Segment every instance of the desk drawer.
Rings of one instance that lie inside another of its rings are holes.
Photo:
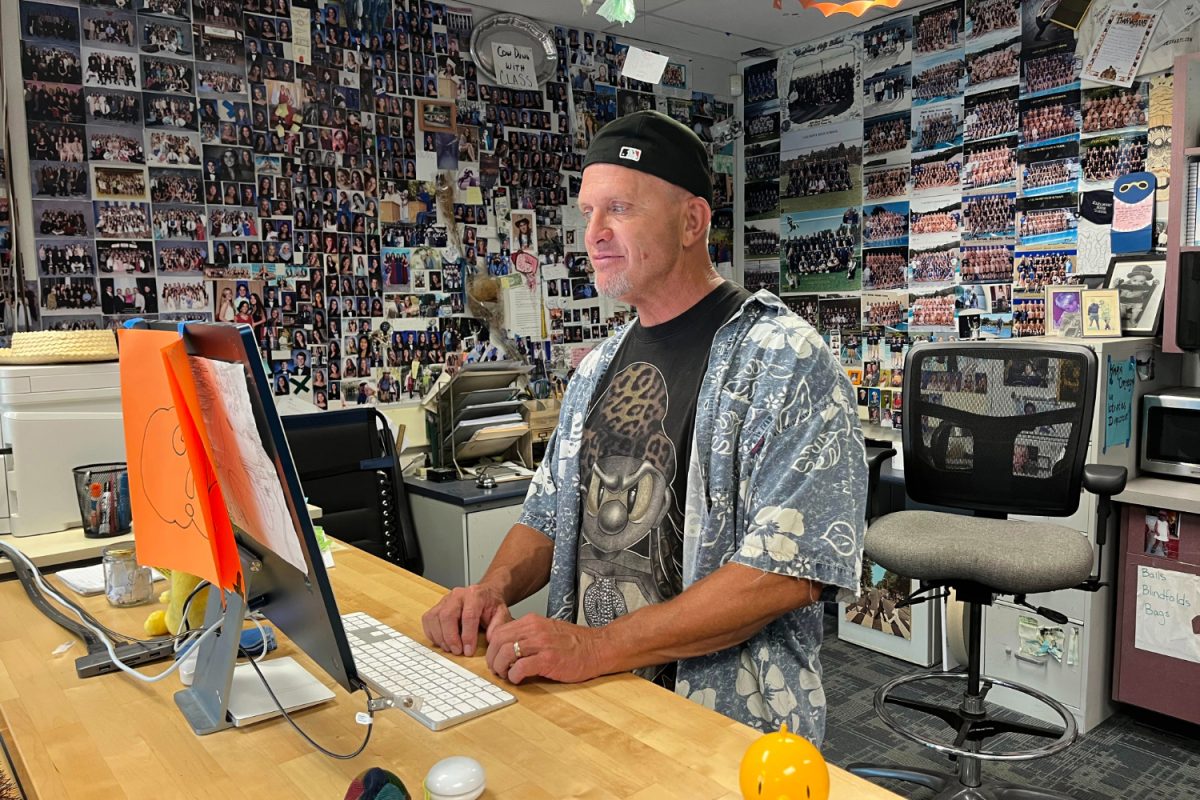
[[[1059,591],[1031,594],[1026,597],[1026,602],[1036,607],[1040,606],[1065,614],[1073,623],[1084,624],[1090,620],[1088,612],[1093,598],[1093,594],[1073,588]],[[997,605],[1008,605],[1008,601],[1012,600],[1012,596],[1006,596],[995,601]],[[1024,609],[1022,613],[1032,613]],[[1042,620],[1046,624],[1051,624],[1046,620]],[[1014,603],[1010,608],[1017,608]]]
[[[1023,684],[1049,695],[1076,712],[1081,708],[1083,672],[1081,664],[1084,627],[1072,623],[1062,626],[1064,658],[1061,662],[1048,655],[1039,660],[1020,654],[1019,618],[1023,616],[1033,617],[1041,627],[1060,627],[1024,610],[1004,605],[994,605],[985,610],[984,643],[984,675]],[[1057,722],[1057,717],[1040,703],[1033,702],[1011,692],[994,690],[987,699],[1049,722]],[[1067,664],[1072,636],[1078,637],[1076,663]]]

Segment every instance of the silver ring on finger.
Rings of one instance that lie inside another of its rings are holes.
[[[518,641],[514,641],[512,645],[513,653],[516,660],[522,658],[520,643]]]

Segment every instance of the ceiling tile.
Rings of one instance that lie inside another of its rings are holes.
[[[504,12],[518,13],[548,24],[602,31],[624,38],[636,39],[668,49],[674,49],[736,61],[745,50],[760,46],[775,46],[774,42],[757,41],[744,35],[731,36],[718,29],[711,29],[695,24],[681,24],[673,19],[667,20],[654,15],[658,13],[680,13],[677,9],[693,5],[696,0],[635,0],[637,15],[634,22],[623,26],[619,23],[610,23],[595,13],[605,0],[595,0],[586,13],[581,13],[580,0],[516,0],[505,5]],[[477,6],[475,19],[483,19],[499,9]],[[769,12],[770,0],[765,0]]]
[[[816,10],[804,10],[796,0],[784,0],[783,12],[775,10],[770,0],[742,0],[736,3],[725,0],[690,0],[663,9],[656,14],[663,18],[705,27],[717,31],[734,31],[742,37],[778,47],[819,38],[849,26],[841,21],[849,19],[852,25],[858,22],[844,13],[827,19]]]
[[[666,48],[675,48],[699,54],[709,55],[733,61],[738,59],[743,51],[762,45],[771,46],[764,42],[687,23],[670,20],[652,14],[637,17],[634,22],[624,26],[619,25],[607,28],[607,33],[652,44],[660,44]]]
[[[736,61],[743,52],[760,46],[775,49],[819,39],[849,28],[869,25],[872,21],[894,13],[914,10],[939,0],[906,0],[900,9],[874,8],[859,19],[845,13],[826,18],[819,11],[803,9],[797,0],[783,0],[783,10],[774,10],[771,0],[635,0],[637,16],[632,24],[610,23],[595,13],[605,0],[594,0],[585,14],[579,0],[511,0],[503,10],[522,14],[550,24],[601,31],[674,49]],[[492,10],[477,6],[477,18],[487,17]]]

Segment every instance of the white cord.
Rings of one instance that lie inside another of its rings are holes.
[[[18,557],[28,568],[42,591],[56,600],[77,617],[83,625],[96,634],[104,645],[114,666],[137,680],[147,683],[155,683],[169,676],[179,669],[184,659],[180,658],[163,672],[154,676],[143,675],[120,660],[107,633],[90,622],[82,613],[63,597],[46,581],[37,567],[21,550],[6,542],[6,548]],[[220,619],[211,627],[203,631],[189,647],[197,646],[221,627]]]

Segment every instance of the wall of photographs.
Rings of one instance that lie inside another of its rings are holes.
[[[452,361],[466,336],[480,340],[471,357],[496,359],[506,348],[473,312],[468,288],[475,274],[497,277],[486,299],[501,301],[508,342],[549,372],[564,372],[627,313],[599,298],[591,282],[578,215],[571,210],[590,136],[605,122],[639,108],[660,108],[705,135],[732,107],[689,89],[687,65],[673,62],[662,85],[650,86],[619,76],[627,45],[593,31],[553,28],[560,59],[556,78],[535,91],[500,89],[482,79],[466,50],[476,14],[471,8],[405,0],[366,3],[318,0],[21,0],[21,49],[38,297],[43,328],[111,327],[132,316],[243,322],[255,327],[278,392],[325,408],[337,402],[392,401],[418,393],[434,366]],[[732,238],[732,180],[727,173],[717,182],[722,204],[713,253],[729,261]]]
[[[15,314],[17,305],[15,304],[16,290],[12,268],[12,258],[14,237],[13,233],[11,200],[9,196],[9,176],[7,155],[4,148],[0,142],[0,346],[8,346],[11,338],[11,333],[16,324]]]
[[[1081,88],[1074,33],[1048,21],[1054,5],[1037,0],[958,0],[898,15],[824,41],[797,46],[745,68],[745,222],[743,232],[746,286],[771,288],[827,335],[857,384],[864,418],[899,427],[903,350],[913,338],[1003,338],[1044,333],[1045,286],[1077,282],[1084,273],[1104,273],[1110,260],[1108,220],[1088,209],[1110,207],[1112,183],[1119,175],[1148,167],[1165,173],[1170,141],[1149,147],[1146,127],[1153,108],[1165,108],[1168,126],[1172,84],[1168,73],[1129,86]]]

